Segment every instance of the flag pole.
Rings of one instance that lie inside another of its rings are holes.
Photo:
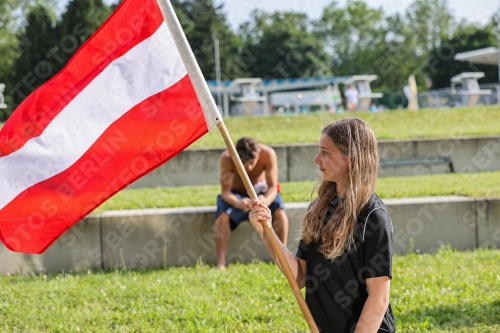
[[[210,110],[212,114],[218,115],[218,119],[207,119],[207,122],[216,122],[241,178],[249,195],[252,199],[259,200],[251,182],[246,172],[225,125],[202,73],[172,6],[169,0],[157,0],[169,29],[186,68],[201,105],[203,109]],[[283,271],[285,276],[288,281],[311,332],[315,333],[319,333],[318,329],[296,281],[280,246],[276,235],[272,230],[271,221],[267,221],[262,224],[277,258],[279,264]]]

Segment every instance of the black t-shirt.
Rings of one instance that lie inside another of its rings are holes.
[[[315,320],[320,332],[343,333],[352,333],[355,329],[368,295],[366,283],[367,278],[386,276],[392,277],[392,222],[385,206],[378,196],[374,193],[357,218],[355,233],[355,246],[351,250],[336,258],[333,262],[318,251],[319,243],[305,244],[301,239],[296,256],[306,261],[306,302]],[[395,332],[393,313],[390,304],[378,332]],[[340,202],[337,197],[329,208],[325,218],[325,223],[329,220]]]

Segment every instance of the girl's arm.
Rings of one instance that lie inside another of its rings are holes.
[[[366,279],[369,295],[365,303],[354,333],[376,333],[380,327],[381,323],[389,305],[390,283],[390,277],[386,276],[371,278]]]
[[[270,211],[268,207],[252,199],[254,206],[250,212],[249,219],[251,223],[259,234],[264,243],[270,252],[275,262],[283,273],[283,270],[278,262],[277,257],[267,236],[271,237],[271,235],[263,235],[264,231],[260,221],[267,221],[272,219]],[[305,287],[306,275],[306,262],[299,258],[284,245],[274,233],[274,230],[271,229],[278,242],[298,285],[301,289]]]

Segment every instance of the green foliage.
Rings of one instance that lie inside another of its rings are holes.
[[[308,29],[310,22],[305,14],[286,12],[279,12],[271,14],[256,10],[252,14],[251,22],[244,23],[239,29],[245,43],[245,49],[255,58],[249,65],[253,77],[272,78],[291,78],[330,75],[330,70],[327,62],[328,58],[323,45]]]
[[[419,53],[427,53],[433,49],[439,47],[443,39],[446,39],[452,32],[453,17],[448,6],[448,0],[415,0],[408,9],[406,15],[413,32],[416,37],[418,46],[416,50]]]
[[[175,9],[190,45],[206,80],[212,80],[216,79],[215,68],[214,34],[219,39],[219,43],[222,79],[227,80],[248,75],[248,66],[245,62],[247,55],[238,53],[242,43],[241,38],[230,29],[223,11],[223,5],[215,6],[214,0],[175,0],[171,2]]]
[[[449,86],[449,78],[465,70],[484,71],[487,75],[483,82],[496,82],[497,72],[494,67],[469,65],[452,59],[457,52],[497,45],[493,30],[500,15],[494,16],[490,25],[482,27],[455,21],[446,0],[414,0],[405,13],[387,16],[379,9],[369,8],[365,0],[334,1],[324,9],[322,16],[316,21],[310,20],[305,14],[286,12],[265,13],[258,10],[253,12],[250,20],[240,26],[237,32],[230,30],[222,5],[212,0],[171,0],[204,75],[207,80],[215,79],[214,37],[219,38],[222,80],[230,80],[241,77],[285,78],[331,75],[378,74],[378,80],[372,83],[372,90],[385,93],[379,102],[390,108],[407,105],[402,90],[410,74],[414,74],[420,90],[428,88],[432,80],[436,88]],[[34,20],[42,28],[42,21],[55,23],[54,7],[57,0],[0,0],[0,81],[7,83],[7,99],[10,109],[0,116],[0,122],[30,92],[60,70],[83,43],[102,23],[116,7],[119,1],[110,7],[101,0],[71,0],[52,33],[43,28],[38,31],[25,24],[27,20]],[[48,77],[34,76],[35,82],[22,83],[22,79],[34,72],[41,61],[48,61],[52,72]],[[24,57],[24,50],[32,44],[38,45],[30,47],[30,57]],[[21,95],[13,90],[20,81],[22,85]],[[39,4],[46,7],[46,14],[41,13]]]
[[[68,4],[66,9],[56,27],[56,53],[54,66],[56,67],[56,72],[63,68],[77,50],[100,26],[108,17],[111,13],[111,8],[106,5],[102,0],[71,0]]]
[[[201,264],[194,267],[182,267],[153,271],[116,270],[109,272],[91,272],[79,274],[38,275],[26,276],[0,276],[0,312],[2,332],[155,332],[308,332],[307,326],[285,278],[274,264],[257,262],[250,264],[230,264],[227,271],[222,272],[212,267]],[[490,333],[499,331],[500,301],[498,265],[500,250],[477,250],[473,252],[458,252],[448,249],[443,249],[436,254],[395,256],[393,260],[393,279],[391,283],[391,300],[398,332],[408,333],[427,332]]]
[[[31,42],[23,37],[19,38],[23,29],[26,24],[26,17],[31,10],[38,5],[42,5],[50,9],[47,11],[53,14],[51,9],[54,8],[54,0],[0,0],[0,83],[4,83],[8,86],[5,93],[5,98],[8,108],[0,110],[0,121],[4,121],[9,116],[13,109],[13,102],[11,97],[8,93],[11,86],[10,81],[13,74],[14,76],[14,63],[17,58],[23,54],[23,48],[27,47]]]
[[[0,82],[4,81],[9,73],[13,61],[17,53],[17,45],[15,23],[15,18],[12,14],[16,9],[16,0],[0,0]]]
[[[500,172],[489,172],[487,173],[460,173],[422,176],[402,177],[379,178],[377,182],[376,191],[381,198],[396,198],[457,195],[476,197],[500,197]],[[198,206],[214,206],[216,198],[220,191],[220,186],[216,185],[198,186],[123,190],[98,208],[94,213],[99,213],[105,210],[137,209],[152,208]],[[281,193],[285,202],[301,202],[310,201],[314,196],[313,192],[314,182],[307,181],[305,182],[289,182],[281,184],[282,189]]]
[[[462,22],[457,29],[451,39],[445,41],[435,49],[431,53],[428,60],[429,75],[433,83],[433,88],[442,88],[450,86],[450,78],[463,72],[485,72],[485,77],[480,81],[484,83],[498,83],[498,71],[496,66],[482,65],[475,65],[470,63],[453,60],[454,55],[461,52],[465,52],[497,45],[497,39],[494,33],[493,27],[491,24],[484,27],[480,27]]]
[[[404,16],[399,14],[395,14],[386,18],[386,21],[380,31],[384,36],[383,41],[378,47],[378,56],[373,63],[373,67],[374,73],[378,75],[378,79],[372,85],[375,91],[380,92],[384,92],[384,98],[378,102],[393,109],[401,104],[405,105],[406,98],[403,93],[402,89],[408,82],[408,78],[410,74],[414,74],[417,80],[417,84],[420,88],[425,87],[427,53],[420,54],[417,52],[418,44],[414,31],[412,27]]]
[[[383,32],[383,15],[382,10],[368,8],[367,4],[362,1],[348,0],[345,7],[340,7],[338,2],[334,1],[324,9],[322,17],[315,24],[315,32],[318,37],[323,40],[330,54],[332,54],[332,66],[334,74],[346,75],[374,73],[374,63],[378,58],[382,50],[380,46],[383,42],[385,36]]]
[[[61,70],[75,52],[102,23],[109,16],[111,9],[100,0],[72,0],[68,5],[60,20],[56,25],[55,0],[24,0],[19,2],[5,3],[10,12],[4,15],[0,10],[0,22],[10,19],[9,28],[15,35],[9,37],[10,44],[0,41],[0,50],[7,49],[5,62],[0,51],[0,60],[3,66],[0,70],[0,81],[7,83],[6,97],[9,108],[4,114],[0,116],[0,120],[4,120],[13,109],[33,91]],[[15,13],[22,13],[20,18]],[[10,0],[0,0],[6,2]]]
[[[325,43],[327,50],[331,55],[331,64],[334,74],[350,75],[359,74],[378,74],[378,80],[371,85],[378,91],[390,91],[385,97],[388,101],[402,96],[402,87],[407,84],[408,75],[415,74],[418,86],[424,89],[427,76],[435,69],[426,66],[430,50],[441,45],[442,39],[446,40],[453,27],[453,18],[449,11],[447,0],[415,0],[404,15],[398,14],[391,16],[384,16],[382,10],[369,8],[364,1],[349,0],[345,6],[341,6],[336,0],[324,9],[322,17],[314,23],[316,35]],[[392,108],[396,107],[399,103],[384,102],[384,104]]]
[[[16,0],[0,0],[0,83],[6,83],[8,78],[11,74],[14,60],[19,54],[18,47],[18,42],[16,36],[15,19],[11,13],[16,9]],[[5,121],[12,110],[12,107],[6,110],[0,109],[0,121]],[[10,99],[6,95],[6,101],[9,106],[11,103]]]
[[[54,35],[53,16],[49,8],[42,5],[37,5],[31,8],[27,15],[27,26],[18,39],[23,41],[24,47],[20,50],[20,54],[14,62],[12,74],[9,81],[10,85],[9,93],[14,107],[19,104],[33,91],[48,80],[53,74],[53,68],[47,56],[54,47],[53,36]]]

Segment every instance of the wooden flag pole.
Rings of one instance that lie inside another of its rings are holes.
[[[302,295],[299,287],[280,246],[279,241],[276,235],[272,230],[272,224],[268,221],[262,222],[263,228],[269,240],[284,274],[288,281],[311,332],[315,333],[319,333],[319,332],[311,313]],[[217,125],[223,137],[227,147],[248,193],[251,198],[260,201],[251,182],[239,156],[226,128],[224,122],[222,122]]]
[[[187,40],[173,8],[169,0],[157,0],[167,25],[186,68],[201,105],[203,109],[207,110],[216,115],[216,119],[206,119],[208,124],[216,122],[224,140],[249,195],[252,199],[259,200],[257,195],[249,178],[222,119],[194,55]],[[319,333],[318,329],[307,305],[301,293],[297,283],[282,251],[277,238],[271,227],[270,221],[262,222],[262,224],[278,260],[279,265],[283,270],[284,274],[288,281],[311,332],[315,333]]]

